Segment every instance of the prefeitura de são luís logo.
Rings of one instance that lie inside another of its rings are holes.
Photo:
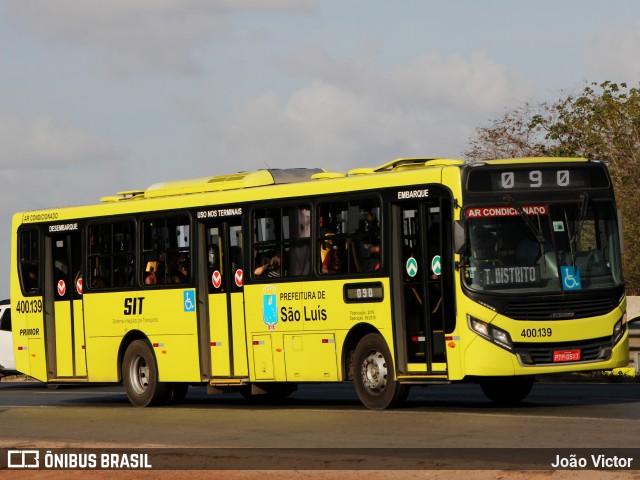
[[[273,285],[268,285],[263,288],[263,321],[268,326],[268,330],[275,331],[275,326],[278,321],[277,302],[277,296],[276,287]]]

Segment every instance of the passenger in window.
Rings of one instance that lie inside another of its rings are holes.
[[[362,243],[361,248],[360,257],[363,261],[364,271],[369,272],[374,272],[379,270],[381,265],[381,250],[379,238],[375,237],[372,238],[370,243]]]
[[[176,270],[172,276],[173,283],[188,283],[190,279],[188,267],[186,261],[182,261],[178,263]]]
[[[342,259],[342,253],[339,248],[338,243],[333,239],[334,233],[331,231],[327,231],[321,245],[321,259],[322,261],[321,274],[335,274],[340,272],[343,264]]]
[[[368,212],[364,216],[364,220],[361,220],[355,236],[350,242],[350,247],[353,249],[354,261],[357,272],[374,272],[380,270],[381,260],[380,234],[377,217],[373,210]]]
[[[254,273],[257,276],[262,276],[272,278],[276,278],[281,276],[281,258],[278,252],[275,252],[269,261],[255,268]]]
[[[496,259],[496,242],[493,234],[487,229],[481,226],[473,226],[473,235],[471,239],[471,248],[472,256],[478,261]]]
[[[365,232],[373,233],[378,234],[379,230],[377,217],[373,211],[367,213],[366,219],[363,230]]]
[[[38,286],[38,282],[37,269],[34,265],[26,265],[25,270],[26,270],[25,287],[26,291],[33,291],[37,290]]]
[[[145,284],[148,285],[153,285],[157,284],[157,280],[155,270],[155,266],[152,264],[156,262],[148,262],[147,265],[145,277]]]
[[[165,284],[167,281],[168,271],[167,264],[165,260],[165,253],[157,253],[157,260],[155,263],[155,275],[157,284]]]

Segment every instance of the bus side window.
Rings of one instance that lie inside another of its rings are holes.
[[[381,269],[382,248],[381,243],[380,220],[380,209],[377,200],[371,200],[367,199],[354,202],[350,207],[350,220],[349,224],[352,226],[349,232],[350,236],[350,245],[352,249],[353,262],[355,267],[352,271],[357,272],[376,272]]]
[[[40,292],[39,273],[40,260],[39,239],[38,231],[29,229],[25,230],[20,233],[20,269],[22,288],[25,294],[34,294]]]
[[[132,285],[134,277],[134,256],[133,252],[134,238],[134,228],[131,221],[97,224],[89,226],[89,257],[88,266],[89,284],[91,289],[100,289],[118,287],[127,287]]]
[[[319,205],[318,212],[318,229],[319,235],[317,239],[319,268],[322,275],[341,274],[353,274],[377,272],[382,267],[381,258],[380,207],[377,199],[366,198],[347,202],[342,201]]]
[[[289,207],[255,210],[253,223],[254,227],[253,250],[254,267],[253,274],[257,277],[295,277],[306,276],[311,273],[311,208],[306,206]]]
[[[267,209],[257,210],[254,214],[253,260],[254,261],[253,274],[257,277],[266,277],[267,275],[272,278],[283,276],[282,267],[283,263],[281,250],[282,246],[282,213],[280,208]]]
[[[141,280],[143,284],[148,286],[157,285],[165,285],[179,283],[183,284],[191,282],[190,229],[189,219],[185,216],[169,216],[171,217],[151,218],[142,221],[142,264],[144,268]]]
[[[311,231],[311,209],[303,207],[301,208],[292,208],[289,213],[291,240],[291,246],[288,248],[287,255],[289,261],[287,270],[291,276],[305,276],[311,274],[311,247],[310,243]]]

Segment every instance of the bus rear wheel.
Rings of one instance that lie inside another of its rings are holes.
[[[483,392],[487,397],[497,405],[506,406],[514,405],[520,402],[526,398],[532,390],[534,382],[534,377],[492,377],[480,380],[480,385]]]
[[[354,382],[356,391],[361,402],[370,409],[378,410],[395,406],[406,400],[410,386],[401,384],[396,380],[392,357],[385,341],[379,334],[368,334],[361,339],[356,347],[354,355]]]
[[[122,364],[122,373],[123,381],[128,398],[133,405],[139,407],[143,407],[150,406],[165,402],[169,397],[170,392],[167,384],[159,382],[158,369],[153,350],[149,343],[143,340],[135,340],[127,347]]]

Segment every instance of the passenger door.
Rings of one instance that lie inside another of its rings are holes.
[[[80,231],[50,234],[46,237],[45,248],[45,289],[44,293],[45,313],[45,324],[47,348],[47,375],[49,379],[57,379],[86,377],[85,337],[82,292],[84,268],[82,262],[82,240]]]
[[[413,201],[398,203],[392,207],[394,227],[393,231],[395,250],[393,254],[394,314],[396,326],[397,363],[400,374],[418,373],[443,374],[447,371],[445,339],[447,320],[453,321],[454,309],[452,285],[450,236],[451,224],[451,203],[445,198],[434,198],[426,201]]]
[[[221,378],[248,377],[245,322],[244,317],[244,274],[242,262],[242,247],[243,243],[241,221],[239,217],[213,221],[200,224],[200,253],[198,262],[200,270],[198,289],[200,303],[206,307],[200,310],[202,372],[208,373],[209,378]]]

